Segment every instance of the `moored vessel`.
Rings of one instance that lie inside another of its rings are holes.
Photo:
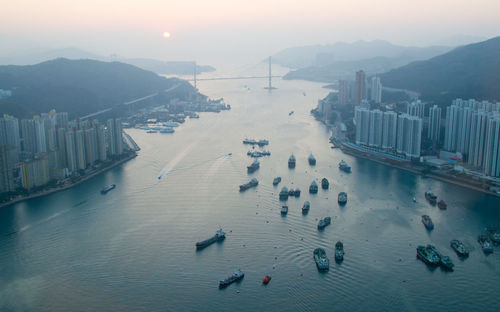
[[[281,209],[281,213],[282,215],[286,215],[288,212],[288,206],[284,205],[283,205]]]
[[[440,259],[438,255],[434,252],[432,248],[429,248],[430,245],[426,246],[421,245],[417,247],[417,257],[423,261],[425,263],[432,266],[436,266],[440,264]]]
[[[338,241],[335,246],[335,260],[339,262],[342,261],[343,261],[344,256],[344,252],[343,243],[340,241]]]
[[[331,217],[328,216],[324,218],[319,220],[318,224],[317,226],[319,230],[321,230],[323,229],[331,223]]]
[[[422,215],[422,222],[426,228],[426,229],[431,230],[434,228],[434,225],[431,219],[428,215]]]
[[[276,177],[275,179],[274,177],[273,184],[274,186],[278,185],[281,181],[281,177]]]
[[[247,167],[248,173],[252,173],[259,169],[260,168],[260,164],[256,158],[253,163],[249,166]]]
[[[311,153],[308,158],[309,165],[313,166],[316,165],[316,160],[312,153]]]
[[[224,279],[219,281],[219,288],[223,288],[228,286],[232,283],[236,281],[241,280],[244,276],[244,272],[240,269],[238,269],[230,276]]]
[[[444,210],[445,209],[447,208],[447,205],[444,200],[440,200],[437,204],[439,208]]]
[[[327,190],[329,187],[329,181],[325,178],[323,178],[321,182],[322,188],[323,189]]]
[[[240,186],[240,192],[243,191],[244,191],[252,187],[254,187],[258,185],[258,180],[256,178],[252,178],[248,183],[241,185]]]
[[[294,155],[293,154],[289,157],[288,162],[288,167],[291,168],[295,168],[296,164],[296,160]]]
[[[294,189],[290,189],[289,192],[289,197],[294,196],[295,196],[295,190]]]
[[[210,238],[206,239],[207,240],[201,241],[196,243],[196,248],[199,249],[206,247],[218,241],[221,241],[225,239],[225,232],[222,231],[222,229],[220,229],[216,231],[215,235]]]
[[[258,141],[255,143],[259,146],[261,146],[261,147],[269,144],[269,141],[265,139],[262,139]]]
[[[279,194],[279,199],[282,200],[287,200],[289,195],[288,196],[289,192],[288,194],[288,189],[285,185],[281,190]]]
[[[298,187],[297,189],[296,187],[294,195],[296,197],[300,197],[301,191]]]
[[[117,186],[114,184],[110,184],[112,185],[109,185],[105,187],[103,189],[102,188],[100,192],[102,193],[100,194],[105,194],[110,191],[114,189]]]
[[[316,182],[314,181],[313,180],[309,188],[309,193],[310,193],[314,194],[318,192],[318,186]]]
[[[310,203],[309,201],[305,201],[302,208],[302,212],[303,214],[307,214],[310,208]]]
[[[322,248],[316,248],[313,253],[314,258],[317,268],[321,271],[325,271],[329,269],[329,260],[324,249]]]
[[[176,131],[173,128],[168,127],[160,129],[160,133],[173,133]]]
[[[347,193],[345,192],[340,192],[338,195],[338,202],[341,206],[342,205],[346,204],[347,200]]]
[[[467,248],[461,241],[457,240],[453,240],[450,242],[450,246],[454,249],[457,254],[458,255],[462,257],[467,257],[469,256],[469,252]]]
[[[425,198],[433,205],[435,205],[437,202],[437,196],[433,194],[432,190],[427,190],[429,191],[425,192]]]
[[[351,172],[351,168],[343,159],[339,164],[339,169],[345,172]]]
[[[487,254],[492,253],[493,253],[493,245],[491,241],[487,235],[486,234],[482,234],[478,236],[478,241],[482,248],[483,252]]]

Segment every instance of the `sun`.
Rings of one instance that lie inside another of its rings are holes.
[[[171,34],[170,33],[166,31],[166,32],[163,33],[163,37],[167,39],[171,37]]]

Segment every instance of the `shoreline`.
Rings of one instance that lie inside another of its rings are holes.
[[[447,183],[459,186],[464,188],[481,192],[493,196],[500,197],[500,194],[490,191],[473,184],[471,184],[466,181],[462,181],[451,178],[453,177],[448,177],[431,173],[425,174],[420,171],[420,170],[410,167],[387,162],[376,158],[372,158],[365,155],[356,153],[351,151],[347,151],[341,147],[342,152],[346,154],[376,162],[393,168],[399,169],[419,175],[426,177],[431,178]]]
[[[62,191],[69,189],[89,180],[100,174],[101,174],[126,162],[136,157],[138,153],[134,152],[129,156],[114,163],[106,167],[100,169],[90,174],[75,182],[70,184],[55,188],[46,190],[41,192],[29,195],[25,197],[17,198],[11,201],[4,203],[0,204],[0,209],[10,206],[23,201],[36,198],[53,194]]]

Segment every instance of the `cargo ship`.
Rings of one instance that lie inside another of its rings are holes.
[[[313,180],[309,188],[309,193],[314,194],[318,192],[318,186],[316,182],[314,181]]]
[[[469,256],[469,252],[467,248],[461,241],[457,240],[453,240],[450,242],[450,246],[454,249],[457,254],[458,255],[462,257],[467,257]]]
[[[220,229],[216,231],[215,235],[210,238],[206,239],[207,240],[201,241],[196,243],[196,247],[197,249],[201,249],[210,245],[218,241],[221,241],[225,239],[225,232],[222,231],[222,229]]]
[[[258,185],[258,180],[256,178],[252,178],[248,183],[241,185],[240,186],[240,192],[244,191],[252,187],[254,187]]]
[[[345,172],[351,173],[349,172],[351,172],[351,168],[343,159],[339,164],[339,169]]]
[[[331,221],[331,217],[328,216],[326,217],[322,219],[321,218],[317,226],[319,230],[321,230],[325,228],[326,226],[330,225]]]
[[[342,205],[346,204],[347,200],[347,193],[345,192],[340,192],[338,195],[338,202],[341,206]]]
[[[338,241],[335,246],[335,259],[338,263],[339,262],[343,261],[344,257],[344,252],[343,243],[340,241]]]
[[[288,163],[288,167],[291,168],[295,168],[296,164],[296,159],[294,155],[292,154],[289,158]]]
[[[314,258],[317,268],[321,271],[325,271],[329,269],[329,260],[324,249],[322,248],[316,248],[313,253]]]
[[[288,190],[288,188],[284,186],[280,192],[279,195],[279,199],[282,200],[287,200],[289,195]]]
[[[237,281],[242,279],[244,276],[244,272],[240,269],[238,269],[230,276],[224,279],[219,281],[219,288],[224,288]]]
[[[260,164],[256,158],[253,163],[249,166],[247,166],[248,173],[252,173],[259,169],[260,168]]]
[[[322,189],[327,190],[329,187],[329,181],[325,178],[323,178],[321,182],[322,188]]]
[[[303,206],[302,208],[302,212],[303,214],[307,214],[309,211],[310,207],[310,203],[309,201],[305,201]]]
[[[313,166],[316,165],[316,160],[312,153],[311,153],[308,158],[309,165]]]

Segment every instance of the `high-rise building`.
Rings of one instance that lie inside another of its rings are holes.
[[[361,71],[356,72],[355,87],[355,105],[359,105],[363,99],[366,99],[366,95],[365,74],[363,70],[359,70]]]
[[[370,116],[370,112],[368,109],[357,106],[355,108],[356,136],[356,144],[368,145],[369,141],[369,134]]]
[[[19,150],[15,146],[9,145],[0,145],[0,193],[15,191],[16,187],[14,179],[14,166],[18,163],[19,159]]]
[[[396,148],[397,128],[397,113],[391,111],[387,111],[389,112],[384,112],[383,123],[382,146],[383,149],[388,150],[393,150]]]
[[[407,114],[412,116],[416,116],[422,119],[424,119],[425,115],[425,103],[424,103],[419,100],[417,100],[412,102],[407,105]]]
[[[491,176],[500,177],[500,113],[489,118],[487,124],[485,145],[484,162],[484,166],[483,164],[485,174]]]
[[[110,155],[113,156],[119,155],[123,153],[123,146],[122,129],[121,120],[116,118],[107,120],[108,140],[108,144],[109,148],[108,150]]]
[[[382,85],[379,77],[375,76],[371,78],[371,82],[370,97],[373,102],[380,104],[382,101]]]
[[[427,137],[431,140],[435,142],[438,142],[440,138],[441,120],[441,108],[440,108],[436,105],[435,105],[429,109],[429,122],[428,133]]]
[[[67,167],[69,172],[71,173],[76,171],[77,169],[76,145],[75,140],[75,133],[76,129],[74,128],[71,130],[67,131],[65,136],[66,154]]]
[[[370,120],[369,137],[369,141],[368,145],[372,147],[381,148],[382,146],[383,119],[383,112],[377,109],[375,110],[370,111]]]
[[[422,119],[416,116],[412,116],[407,114],[401,114],[398,118],[397,141],[397,145],[396,147],[397,153],[403,154],[409,157],[420,157],[421,147],[421,135],[423,123],[422,124]]]
[[[104,126],[100,125],[96,128],[97,136],[98,156],[99,160],[102,161],[106,161],[107,157],[106,142],[105,130]]]
[[[91,128],[84,131],[85,137],[85,144],[86,162],[87,166],[91,166],[98,160],[98,156],[97,137],[96,132],[94,128]]]
[[[19,123],[18,119],[8,115],[4,115],[3,118],[0,118],[0,145],[8,145],[14,147],[19,151],[20,149],[21,142],[20,140]]]
[[[340,106],[344,106],[348,104],[350,101],[349,82],[345,80],[340,80],[338,81],[339,87],[338,98],[339,104]]]
[[[81,170],[86,169],[87,165],[86,161],[85,144],[84,131],[82,130],[76,130],[75,133],[75,137],[76,157],[77,169]]]

